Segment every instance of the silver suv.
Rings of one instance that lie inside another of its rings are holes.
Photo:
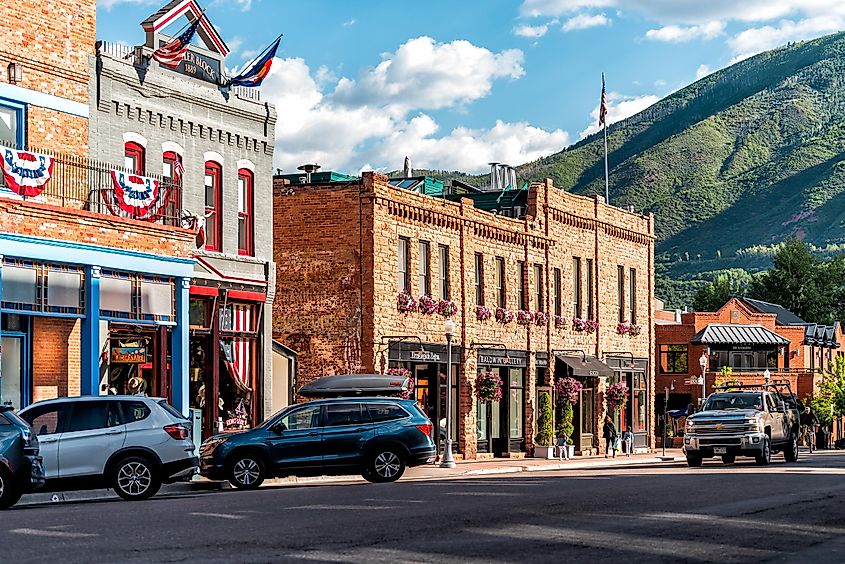
[[[119,496],[127,500],[146,499],[156,494],[162,483],[170,483],[193,474],[198,468],[190,422],[164,399],[139,396],[88,396],[47,400],[30,405],[20,412],[20,416],[31,425],[38,438],[46,479],[44,490],[51,491],[112,487]]]

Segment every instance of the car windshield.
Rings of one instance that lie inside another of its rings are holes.
[[[716,410],[749,409],[754,409],[762,411],[763,407],[761,393],[748,392],[746,393],[720,393],[711,395],[707,400],[703,408],[705,411]]]

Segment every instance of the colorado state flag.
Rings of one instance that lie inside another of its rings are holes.
[[[236,86],[255,87],[259,86],[269,73],[272,63],[274,57],[281,39],[280,35],[271,46],[266,49],[264,55],[259,58],[251,65],[247,69],[231,79],[230,86]]]

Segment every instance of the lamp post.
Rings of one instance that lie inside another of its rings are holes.
[[[457,465],[453,459],[451,429],[452,431],[452,346],[452,342],[456,329],[456,323],[451,319],[447,319],[444,324],[444,330],[447,342],[447,358],[446,399],[446,442],[445,449],[442,461],[440,465],[441,468],[453,468]]]
[[[708,360],[706,351],[703,351],[699,359],[699,363],[701,370],[700,382],[702,387],[701,403],[702,405],[706,398],[706,377],[705,377],[707,366]]]
[[[662,444],[663,452],[662,454],[664,458],[666,455],[665,448],[666,450],[668,419],[668,411],[669,389],[668,387],[664,387],[664,407],[663,430],[663,437]]]

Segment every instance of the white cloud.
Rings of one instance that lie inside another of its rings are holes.
[[[342,23],[342,27],[349,27],[355,25],[357,22],[358,21],[354,18]]]
[[[569,19],[563,25],[562,30],[566,32],[585,29],[593,27],[610,25],[613,22],[603,14],[592,15],[586,14],[579,14]]]
[[[627,96],[614,92],[607,93],[608,108],[607,123],[611,124],[631,116],[647,108],[660,100],[660,97],[655,95],[647,95],[635,97],[631,96]],[[581,139],[601,130],[598,124],[599,114],[599,108],[598,103],[590,113],[591,121],[589,126],[579,133]]]
[[[654,86],[657,88],[663,88],[667,85],[667,81],[662,79],[658,79],[654,81]]]
[[[712,71],[710,67],[705,64],[701,64],[696,71],[696,80],[700,80],[702,78],[709,75]]]
[[[520,25],[513,28],[513,34],[521,37],[536,38],[543,37],[547,32],[550,26],[558,23],[558,19],[554,19],[544,24],[534,26],[528,25]]]
[[[735,54],[733,62],[744,59],[755,54],[768,50],[792,41],[808,39],[845,28],[845,16],[821,16],[797,21],[783,20],[776,26],[769,25],[761,27],[746,29],[727,41]]]
[[[646,32],[646,38],[652,40],[668,42],[684,42],[699,39],[703,39],[707,40],[715,38],[724,34],[726,23],[719,21],[712,21],[701,25],[687,26],[670,25],[657,29],[651,29]]]

